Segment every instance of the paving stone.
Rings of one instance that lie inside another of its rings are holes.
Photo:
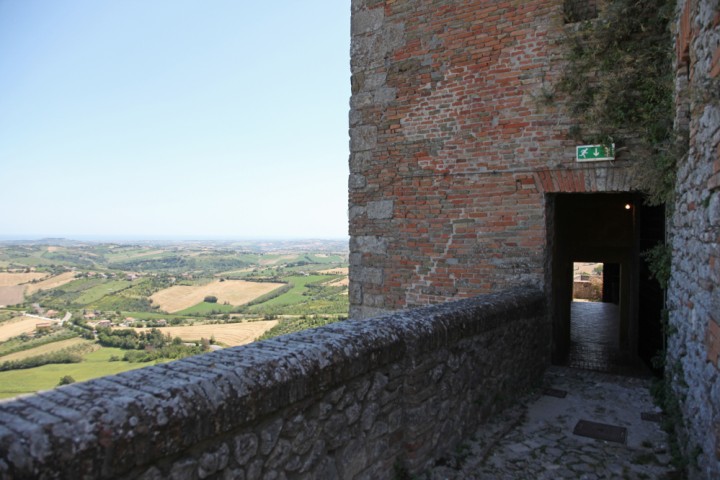
[[[420,477],[425,480],[505,479],[530,478],[537,480],[563,479],[662,478],[672,471],[667,454],[660,454],[657,462],[636,462],[642,456],[655,455],[654,449],[667,444],[667,436],[655,422],[643,422],[639,413],[653,408],[649,390],[650,380],[646,378],[628,377],[561,367],[552,367],[545,374],[544,383],[572,393],[563,399],[543,396],[541,391],[528,395],[510,415],[500,414],[494,421],[481,425],[469,450],[474,453],[455,467],[437,466]],[[575,436],[571,432],[580,417],[586,417],[596,422],[623,425],[628,429],[627,445]],[[490,442],[489,431],[506,433]]]

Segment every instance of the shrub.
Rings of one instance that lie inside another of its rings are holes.
[[[209,303],[217,303],[218,300],[216,296],[207,296],[204,298],[204,302]]]
[[[62,377],[61,376],[58,386],[66,385],[70,384],[75,383],[75,379],[71,376],[70,375],[66,375]]]

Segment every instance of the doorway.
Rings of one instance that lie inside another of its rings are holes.
[[[625,364],[619,344],[620,334],[620,265],[616,263],[605,263],[599,260],[590,262],[573,262],[573,280],[572,301],[570,311],[570,345],[566,366],[599,371],[611,371],[614,365]]]
[[[633,193],[597,193],[593,194],[555,194],[548,197],[548,223],[550,262],[551,307],[553,314],[553,336],[552,355],[553,363],[587,369],[620,373],[648,372],[647,365],[658,348],[657,338],[661,337],[660,314],[663,297],[647,285],[655,281],[650,279],[640,253],[654,242],[662,241],[664,234],[664,215],[649,207],[643,206],[641,196]]]

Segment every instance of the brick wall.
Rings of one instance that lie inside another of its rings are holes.
[[[229,349],[68,386],[0,403],[0,480],[25,478],[210,479],[302,478],[307,479],[393,479],[396,464],[415,474],[458,446],[482,422],[522,391],[538,385],[549,356],[544,297],[536,287],[525,287],[502,293],[361,321],[347,321],[254,344]]]
[[[480,1],[476,0],[393,1],[355,0],[352,5],[352,93],[350,119],[350,159],[351,317],[364,317],[390,310],[466,297],[527,282],[545,285],[546,242],[545,193],[630,191],[633,186],[626,162],[580,165],[574,163],[574,142],[567,138],[571,124],[555,85],[563,63],[560,41],[567,28],[563,0]]]
[[[688,153],[679,163],[675,207],[671,225],[673,253],[672,276],[668,298],[672,334],[669,338],[668,365],[673,377],[675,390],[679,395],[687,428],[687,454],[694,455],[699,447],[698,468],[693,474],[698,478],[720,478],[720,365],[718,355],[720,351],[720,262],[718,253],[720,249],[720,83],[718,62],[720,57],[720,5],[718,0],[680,0],[678,4],[676,48],[677,126],[689,129]]]

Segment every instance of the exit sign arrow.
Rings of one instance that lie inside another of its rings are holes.
[[[615,159],[615,148],[614,143],[610,145],[586,145],[576,146],[576,161],[580,162],[599,161],[610,161]]]

